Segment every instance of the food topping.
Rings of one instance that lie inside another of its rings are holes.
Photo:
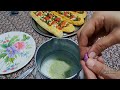
[[[71,13],[72,12],[66,11],[57,11],[58,13],[63,15],[71,19],[72,20],[76,21],[80,19]]]
[[[63,30],[61,29],[65,27],[69,24],[65,21],[61,20],[62,19],[50,13],[50,11],[38,11],[34,13],[37,15],[35,16],[39,16],[40,20],[41,20],[46,23],[50,26],[53,26],[59,29],[59,30]],[[66,11],[66,16],[68,14]],[[70,16],[73,17],[75,16]],[[62,11],[61,10],[61,12],[62,12]]]

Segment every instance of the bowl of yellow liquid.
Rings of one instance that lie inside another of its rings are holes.
[[[60,39],[56,38],[53,38],[48,41],[47,41],[40,46],[37,51],[35,57],[37,67],[40,73],[42,74],[43,78],[50,79],[77,79],[80,71],[81,71],[82,67],[81,69],[80,60],[80,54],[78,45],[74,42],[68,39],[63,39],[65,38]]]

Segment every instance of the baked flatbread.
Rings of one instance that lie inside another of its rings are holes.
[[[73,11],[73,12],[78,14],[80,17],[85,18],[86,18],[87,14],[87,12],[85,11]]]
[[[63,18],[63,20],[64,20],[72,24],[78,26],[82,26],[80,25],[84,24],[84,18],[79,15],[78,13],[71,11],[53,11],[51,12],[55,15],[57,15]]]
[[[49,32],[56,36],[60,38],[63,37],[63,32],[65,32],[69,33],[74,31],[75,29],[75,27],[71,24],[62,19],[60,16],[52,14],[50,11],[31,11],[30,14],[35,21],[42,27]]]

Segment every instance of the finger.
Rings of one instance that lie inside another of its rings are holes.
[[[101,56],[97,58],[98,61],[104,64],[105,62],[103,58],[101,57],[103,56]]]
[[[97,55],[99,55],[102,51],[111,46],[117,43],[117,41],[116,41],[114,36],[111,34],[107,35],[107,36],[102,38],[93,44],[90,50],[89,51],[89,55],[92,51],[93,52]]]
[[[84,27],[86,23],[78,30],[77,35],[77,39],[79,44],[79,39],[80,37],[81,31]]]
[[[93,59],[95,59],[104,64],[105,63],[103,58],[101,57],[103,56],[97,56]]]
[[[85,63],[82,59],[81,62],[82,67],[87,79],[97,79],[96,75],[90,70],[86,67]]]
[[[99,79],[105,79],[101,76],[98,76]]]
[[[82,28],[79,30],[77,34],[78,38],[79,47],[81,51],[81,55],[82,59],[84,55],[88,50],[89,49],[85,47],[88,47],[88,38],[92,36],[95,32],[99,32],[97,31],[102,27],[103,27],[103,18],[94,18],[88,21],[88,22],[84,24]],[[102,25],[100,25],[101,23]]]
[[[90,47],[79,47],[80,49],[80,53],[81,59],[83,59],[85,54],[90,50]]]
[[[82,46],[87,46],[88,42],[88,38],[90,38],[93,34],[98,32],[104,25],[104,17],[102,16],[97,17],[93,18],[86,23],[85,24],[80,30],[82,31],[79,33],[78,34],[79,38],[78,36],[80,44]]]
[[[98,56],[96,56],[94,60],[97,60],[101,62],[102,64],[104,62],[101,55],[100,57]],[[98,77],[98,75],[96,76],[100,79],[105,79],[103,77],[99,75]],[[86,59],[86,56],[84,60],[86,61],[88,58],[88,56]]]
[[[120,78],[119,74],[120,76],[120,72],[116,72],[110,68],[108,67],[104,64],[94,59],[89,58],[86,62],[86,66],[92,71],[99,76],[101,76],[106,79],[111,79],[109,78],[113,79],[116,78]]]

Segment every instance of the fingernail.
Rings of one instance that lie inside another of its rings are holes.
[[[86,63],[88,67],[93,67],[95,63],[95,60],[88,60]]]
[[[91,52],[89,55],[90,58],[95,58],[96,57],[96,53],[95,52]]]
[[[84,61],[86,62],[88,59],[88,54],[87,52],[84,56]]]

